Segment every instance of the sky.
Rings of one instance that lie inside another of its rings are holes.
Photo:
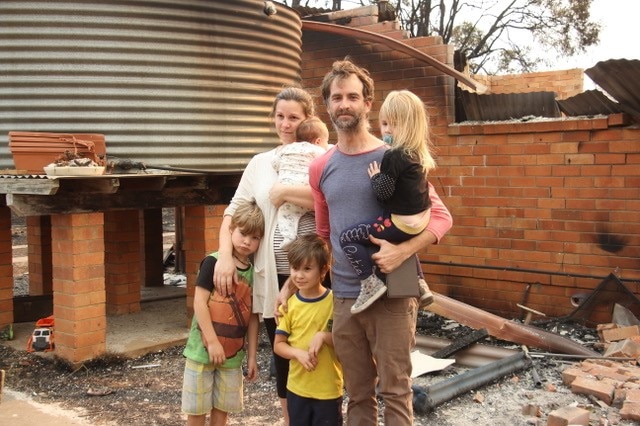
[[[596,46],[589,48],[586,53],[574,58],[568,58],[567,65],[558,62],[554,68],[555,69],[581,68],[585,69],[593,66],[599,61],[610,59],[640,59],[640,46],[635,37],[638,33],[640,10],[640,0],[594,0],[591,7],[591,15],[593,20],[601,24],[600,43]]]
[[[572,58],[558,59],[553,59],[550,67],[538,70],[557,70],[577,68],[587,69],[593,66],[599,61],[611,59],[640,59],[640,44],[635,36],[639,33],[640,0],[594,0],[591,7],[592,20],[601,23],[600,43],[596,46],[589,48],[586,53]],[[355,0],[342,0],[343,9],[359,7],[359,2]],[[585,89],[593,89],[593,83],[585,74]],[[317,0],[315,5],[324,6],[325,0]]]

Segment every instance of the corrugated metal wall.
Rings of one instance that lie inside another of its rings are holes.
[[[253,154],[272,148],[278,142],[269,117],[273,96],[285,85],[298,80],[300,71],[301,21],[295,11],[276,3],[277,13],[269,17],[264,11],[265,2],[254,0],[145,0],[13,1],[1,0],[0,5],[0,169],[14,168],[6,137],[9,131],[89,132],[106,134],[107,156],[125,158],[149,164],[218,171],[241,171]]]

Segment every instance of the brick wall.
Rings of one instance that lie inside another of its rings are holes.
[[[53,289],[56,355],[74,364],[91,359],[105,352],[106,344],[106,311],[105,280],[104,217],[103,213],[55,215],[51,217],[52,256],[53,262]]]
[[[411,89],[424,100],[431,114],[439,166],[429,177],[453,215],[454,227],[442,243],[421,254],[428,280],[435,291],[503,316],[512,317],[521,313],[516,303],[523,303],[550,316],[568,315],[574,308],[570,302],[572,294],[590,292],[610,273],[616,271],[628,289],[640,296],[640,130],[626,125],[623,116],[516,123],[505,122],[482,125],[454,124],[454,79],[417,60],[383,45],[309,31],[303,31],[302,79],[304,86],[317,95],[321,80],[333,61],[349,56],[370,71],[377,86],[371,118],[372,129],[378,134],[377,111],[386,94],[393,89]],[[567,96],[583,87],[577,70],[498,78],[493,89],[518,86],[522,88],[555,87]],[[440,43],[437,37],[405,40],[409,44],[449,65],[453,64],[453,48]],[[355,23],[366,29],[402,40],[405,36],[396,23],[359,20]],[[317,100],[322,118],[329,124],[322,102]]]
[[[565,70],[538,72],[521,74],[488,76],[486,75],[474,75],[473,79],[488,87],[488,93],[496,94],[513,93],[524,93],[546,91],[552,91],[556,93],[556,98],[563,100],[583,92],[584,74],[582,69],[570,69]]]
[[[195,292],[195,285],[202,257],[218,250],[218,237],[225,206],[216,205],[218,206],[186,206],[184,214],[184,240],[183,245],[185,260],[185,268],[187,272],[187,303],[189,322],[193,314],[193,300]]]
[[[640,227],[637,210],[640,206],[640,130],[619,125],[620,115],[607,118],[495,124],[476,126],[450,125],[450,137],[441,139],[437,185],[454,217],[455,225],[441,247],[428,251],[439,253],[439,266],[429,267],[430,271],[439,274],[436,289],[456,298],[499,312],[515,312],[515,304],[526,298],[526,304],[552,316],[566,315],[573,309],[570,300],[571,295],[593,289],[607,275],[617,269],[631,291],[640,295]]]
[[[12,323],[14,319],[13,310],[13,266],[10,264],[0,266],[0,329],[7,325]],[[5,206],[0,206],[0,255],[11,259],[12,253],[11,216],[11,212],[9,208]]]

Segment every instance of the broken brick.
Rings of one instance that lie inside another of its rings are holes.
[[[640,420],[640,402],[626,400],[619,412],[621,418],[631,420]]]
[[[615,384],[607,381],[600,381],[596,379],[592,379],[583,377],[577,377],[571,384],[572,392],[581,394],[592,395],[603,401],[610,406],[613,400],[614,391],[616,387]]]
[[[583,369],[576,367],[570,367],[562,371],[562,380],[564,384],[568,386],[578,377],[593,377],[587,372],[583,371]]]
[[[605,378],[609,378],[614,380],[623,382],[627,381],[630,377],[625,370],[620,368],[616,365],[608,364],[598,364],[594,363],[584,362],[582,365],[582,369],[586,371],[591,375],[599,379]]]
[[[527,404],[522,407],[522,414],[526,416],[539,417],[542,415],[541,410],[539,406],[534,404]]]
[[[640,402],[640,389],[636,388],[632,389],[627,389],[626,392],[626,396],[625,400],[627,401],[634,402]]]
[[[603,356],[608,357],[619,357],[636,358],[640,356],[640,344],[630,339],[614,342],[610,344]]]
[[[589,411],[581,408],[566,406],[568,407],[563,407],[550,413],[547,420],[547,426],[566,426],[570,425],[589,426]]]
[[[635,325],[633,326],[629,326],[602,330],[602,337],[605,342],[611,342],[623,340],[633,336],[637,336],[640,335],[640,326]]]
[[[604,331],[607,330],[614,329],[618,327],[615,323],[601,323],[603,324],[598,324],[596,327],[597,331],[600,341],[604,342],[605,340],[603,334]]]

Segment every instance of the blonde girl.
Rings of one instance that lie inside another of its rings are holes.
[[[369,240],[369,235],[392,242],[403,242],[421,233],[429,224],[431,202],[429,196],[428,172],[437,166],[432,155],[428,116],[423,103],[415,94],[407,90],[391,91],[386,98],[379,112],[380,129],[383,139],[390,147],[379,164],[375,161],[370,164],[367,171],[375,194],[382,207],[380,215],[361,222],[343,231],[340,237],[341,247],[361,280],[361,291],[351,310],[354,315],[361,312],[386,293],[387,287],[381,278],[374,269],[374,263],[371,258],[373,244]],[[425,306],[433,301],[433,296],[424,280],[420,280],[420,306]],[[416,267],[417,275],[421,274],[417,263]]]

